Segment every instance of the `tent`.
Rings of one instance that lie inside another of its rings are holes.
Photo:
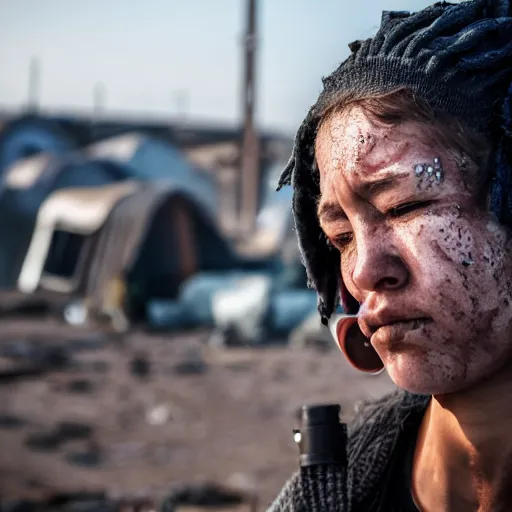
[[[25,293],[33,294],[43,290],[71,297],[82,297],[91,312],[108,316],[115,310],[123,310],[133,317],[139,317],[144,314],[146,302],[153,298],[174,298],[182,282],[198,271],[224,271],[237,266],[237,258],[212,221],[210,213],[190,195],[172,184],[151,183],[127,180],[99,186],[57,189],[40,202],[31,232],[27,229],[22,236],[18,236],[18,252],[15,266],[11,265],[10,283],[16,279],[17,288]],[[9,244],[4,244],[3,261],[8,259],[11,250]]]
[[[6,124],[0,135],[0,175],[10,166],[17,161],[43,152],[55,155],[62,155],[76,150],[88,141],[87,127],[71,121],[65,122],[59,122],[53,119],[28,114],[19,117]]]
[[[43,203],[55,192],[74,187],[94,187],[126,180],[130,171],[118,163],[88,161],[77,155],[56,156],[49,154],[42,154],[16,162],[5,171],[0,190],[0,238],[1,242],[0,261],[0,289],[16,289],[19,274],[34,231],[38,213]]]
[[[93,310],[102,311],[109,308],[109,303],[127,300],[133,313],[144,310],[144,302],[151,297],[172,297],[183,279],[200,270],[225,270],[240,263],[228,243],[218,231],[215,220],[215,193],[212,180],[195,169],[173,147],[133,134],[92,146],[85,154],[72,153],[64,155],[42,154],[16,162],[4,171],[0,193],[0,238],[2,242],[0,254],[0,289],[9,290],[17,289],[30,295],[45,289],[61,295],[85,297]]]
[[[216,216],[218,211],[218,198],[217,187],[213,176],[193,165],[179,149],[161,140],[152,138],[140,133],[132,132],[98,142],[84,149],[86,155],[93,160],[106,160],[123,165],[130,169],[133,178],[145,181],[165,181],[170,180],[192,196],[196,198]]]

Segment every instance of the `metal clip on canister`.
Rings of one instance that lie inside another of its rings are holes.
[[[339,415],[341,410],[339,405],[334,404],[303,406],[301,412],[301,425],[299,430],[294,430],[294,440],[298,444],[300,452],[300,467],[305,467],[324,464],[341,464],[345,462],[346,458],[346,452],[347,432],[346,425],[340,422]]]

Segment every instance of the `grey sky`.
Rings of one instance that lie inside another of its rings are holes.
[[[240,116],[240,92],[245,0],[1,0],[0,5],[0,105],[17,108],[26,103],[29,60],[34,55],[42,64],[41,101],[43,107],[51,109],[91,109],[95,83],[102,82],[106,89],[106,109],[171,116],[178,112],[180,91],[188,91],[189,103],[187,109],[189,118],[235,122]],[[259,20],[260,46],[258,56],[258,120],[262,126],[293,131],[320,90],[321,76],[327,74],[348,55],[348,42],[371,36],[378,26],[382,10],[418,10],[430,4],[432,0],[259,0]]]

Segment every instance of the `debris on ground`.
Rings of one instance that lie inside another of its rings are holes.
[[[29,361],[38,361],[31,373],[0,385],[0,480],[1,512],[76,512],[120,510],[136,510],[132,500],[150,499],[158,504],[175,489],[188,490],[183,496],[215,496],[198,482],[210,481],[258,498],[256,511],[264,511],[299,463],[291,431],[296,425],[295,411],[303,404],[324,401],[340,403],[346,421],[353,415],[353,406],[360,401],[379,397],[395,388],[386,375],[370,377],[359,373],[346,363],[341,354],[314,350],[292,350],[281,344],[220,348],[207,344],[208,330],[152,334],[137,329],[116,340],[48,321],[24,320],[5,320],[0,338],[0,374],[19,369]],[[209,507],[217,512],[251,510],[251,504],[242,503]],[[177,512],[202,508],[181,502],[176,505]],[[57,494],[63,496],[61,504],[48,506],[48,500]],[[119,510],[121,500],[128,501]]]
[[[27,435],[25,439],[25,445],[30,449],[34,451],[57,451],[65,443],[76,440],[88,439],[93,434],[93,429],[91,426],[77,422],[68,422],[64,421],[57,424],[54,429],[44,432],[39,432]]]
[[[172,512],[179,511],[181,506],[202,508],[219,511],[224,510],[228,511],[232,507],[239,506],[246,503],[248,512],[255,511],[257,506],[257,497],[251,494],[228,488],[212,483],[207,483],[199,485],[187,485],[175,489],[162,501],[161,512]]]
[[[71,464],[79,467],[92,468],[96,467],[101,465],[103,459],[101,450],[98,447],[92,446],[87,449],[83,451],[70,453],[66,456],[66,460]]]
[[[126,498],[117,500],[110,498],[105,492],[79,492],[75,493],[64,493],[56,494],[42,500],[16,500],[0,502],[0,512],[148,512],[157,510],[157,505],[151,499],[145,498]]]
[[[131,359],[130,364],[130,371],[132,375],[141,379],[146,379],[150,376],[151,370],[151,364],[146,354],[139,353]]]
[[[16,416],[9,414],[0,414],[0,429],[18,429],[26,425],[26,421]]]

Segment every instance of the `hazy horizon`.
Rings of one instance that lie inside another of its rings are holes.
[[[169,117],[184,116],[189,120],[234,124],[241,118],[241,89],[246,0],[218,0],[213,10],[211,0],[147,0],[144,4],[135,0],[92,0],[87,3],[58,0],[4,0],[0,5],[0,64],[5,72],[0,85],[0,104],[1,108],[18,109],[27,104],[30,59],[36,58],[40,65],[40,105],[44,111],[92,111],[93,92],[98,83],[104,88],[104,113],[115,112],[135,116]],[[260,0],[258,11],[259,47],[257,57],[257,122],[263,128],[280,130],[289,133],[295,130],[321,89],[321,77],[332,71],[348,54],[348,42],[372,36],[379,24],[382,10],[418,10],[433,2],[426,0],[370,0],[364,3],[328,0]]]

